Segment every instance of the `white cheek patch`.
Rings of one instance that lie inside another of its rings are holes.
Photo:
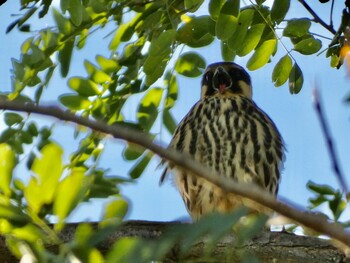
[[[252,87],[245,82],[241,80],[240,81],[239,79],[238,84],[242,91],[243,95],[244,95],[249,98],[252,98]]]
[[[205,97],[208,90],[208,86],[207,85],[203,85],[201,89],[201,98],[204,98]]]

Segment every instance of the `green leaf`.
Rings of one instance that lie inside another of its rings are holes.
[[[264,42],[257,48],[252,56],[248,61],[247,64],[247,68],[250,70],[255,70],[262,67],[263,66],[270,60],[270,56],[274,53],[277,46],[277,40],[275,39],[269,39]]]
[[[91,103],[86,97],[84,97],[74,94],[64,94],[66,95],[62,95],[59,97],[59,101],[66,107],[72,110],[78,110],[87,109],[90,107]]]
[[[91,80],[78,77],[73,77],[69,79],[68,84],[71,89],[75,91],[80,95],[85,97],[94,96],[100,94],[100,90],[98,88],[97,84],[92,81]]]
[[[143,129],[147,131],[151,128],[158,115],[158,108],[160,104],[164,90],[160,88],[153,88],[149,90],[148,90],[144,96],[141,101],[138,109],[137,116],[138,122]]]
[[[70,16],[72,21],[75,26],[80,26],[82,22],[83,18],[84,7],[81,2],[81,0],[70,0],[69,3],[68,12],[69,10]]]
[[[280,59],[274,68],[272,75],[272,80],[274,83],[275,87],[278,87],[284,84],[288,79],[290,75],[290,73],[292,69],[292,60],[288,54],[286,55]]]
[[[232,15],[230,16],[238,17],[240,9],[240,0],[227,0],[221,8],[220,13],[221,14]]]
[[[98,55],[97,57],[96,55],[96,60],[99,65],[104,72],[108,74],[115,73],[119,70],[120,66],[118,65],[117,61],[113,59],[109,59],[104,57],[100,55]]]
[[[210,0],[209,3],[209,13],[211,17],[214,21],[217,21],[218,17],[219,17],[222,6],[225,4],[225,0]]]
[[[109,251],[106,257],[106,263],[126,262],[131,263],[148,262],[152,261],[150,257],[152,253],[151,251],[144,251],[147,247],[144,242],[136,237],[124,237],[117,240],[113,246]]]
[[[2,143],[0,146],[0,189],[2,194],[6,196],[10,196],[12,191],[11,190],[11,183],[12,179],[13,171],[16,165],[16,161],[15,154],[12,149],[8,144]]]
[[[87,192],[90,184],[88,182],[89,177],[85,177],[85,169],[76,168],[71,171],[69,175],[68,175],[58,184],[57,188],[56,195],[53,206],[53,210],[54,214],[58,217],[58,222],[55,226],[56,231],[60,231],[64,225],[64,222],[66,218],[71,212],[79,203],[83,199]]]
[[[164,109],[163,114],[163,123],[166,128],[169,132],[170,134],[174,134],[174,132],[177,126],[177,124],[174,118],[168,109]]]
[[[215,29],[215,33],[218,39],[222,40],[226,40],[230,38],[232,36],[236,29],[238,25],[238,18],[232,15],[223,14],[221,13],[216,23]]]
[[[295,63],[292,68],[291,73],[289,77],[289,89],[291,94],[295,94],[299,93],[302,87],[303,83],[303,75],[301,70],[299,66]]]
[[[131,160],[135,160],[141,156],[145,151],[145,148],[139,146],[135,144],[129,143],[128,144],[126,148],[125,148],[123,152],[123,156],[126,160],[130,161]]]
[[[58,31],[64,35],[68,35],[73,31],[72,26],[69,20],[62,15],[57,9],[53,8],[53,16],[55,21],[58,28]]]
[[[302,40],[294,45],[294,50],[299,52],[300,53],[305,55],[309,55],[313,54],[317,52],[321,49],[322,45],[321,41],[312,37]]]
[[[172,44],[175,39],[176,31],[172,29],[171,29],[161,33],[158,37],[159,38],[154,38],[151,42],[149,50],[149,56],[162,56],[163,54],[166,55],[169,53],[168,51],[171,47]]]
[[[101,84],[112,81],[111,77],[106,73],[103,71],[99,69],[93,64],[87,60],[85,60],[84,63],[86,70],[89,74],[91,80],[95,83]]]
[[[345,209],[347,204],[345,200],[342,199],[342,195],[339,193],[337,193],[334,197],[329,203],[329,207],[333,214],[334,220],[337,221],[342,214]]]
[[[288,20],[288,22],[286,26],[283,31],[283,36],[290,37],[301,37],[309,33],[309,29],[311,25],[311,23],[310,19],[306,18],[302,18],[300,19],[294,19]]]
[[[10,112],[6,112],[4,118],[4,122],[5,120],[6,125],[10,126],[21,123],[23,121],[23,117],[19,114]]]
[[[308,181],[306,186],[307,186],[308,189],[316,193],[323,195],[335,195],[336,191],[331,186],[322,184],[316,184],[315,182],[309,181]]]
[[[33,163],[32,167],[32,171],[36,174],[36,177],[32,176],[25,190],[24,195],[29,205],[34,213],[39,213],[43,205],[53,203],[54,197],[63,169],[62,157],[63,151],[57,144],[51,143],[44,146],[41,151],[41,156],[36,158]]]
[[[177,30],[176,38],[179,42],[195,48],[200,47],[206,46],[213,42],[214,38],[209,32],[211,26],[214,22],[209,16],[205,15],[205,16],[192,17],[188,17],[186,22]]]
[[[188,52],[183,54],[178,58],[178,59],[175,65],[175,69],[178,73],[183,75],[187,77],[197,77],[201,75],[205,69],[206,65],[205,59],[201,56],[195,52]]]
[[[104,214],[103,218],[104,220],[108,219],[112,219],[116,221],[120,221],[121,222],[126,215],[128,211],[128,204],[125,200],[121,199],[117,199],[110,202],[106,205]]]
[[[236,54],[236,52],[229,47],[228,41],[221,41],[221,55],[224,61],[233,61]]]
[[[65,78],[68,74],[70,67],[71,59],[73,51],[74,45],[74,39],[72,40],[66,41],[65,45],[64,43],[63,49],[58,52],[58,59],[60,63],[61,76]]]
[[[131,168],[129,172],[129,176],[134,179],[136,179],[140,177],[142,173],[149,163],[153,156],[153,153],[149,151],[147,151],[144,156],[139,159],[137,163]]]
[[[185,9],[189,10],[189,12],[193,12],[197,11],[200,6],[201,6],[204,1],[205,0],[186,0],[184,1],[185,5]]]
[[[271,19],[279,24],[285,17],[289,9],[290,5],[290,0],[274,0],[271,10]]]
[[[178,86],[176,76],[172,74],[169,72],[168,71],[164,79],[164,83],[167,91],[165,100],[164,105],[165,109],[169,109],[173,107],[177,99],[178,95]]]
[[[252,25],[247,32],[243,41],[244,45],[241,45],[241,48],[238,48],[237,51],[237,55],[242,56],[244,56],[248,54],[257,47],[257,46],[261,39],[265,26],[265,24],[255,24],[257,25]]]

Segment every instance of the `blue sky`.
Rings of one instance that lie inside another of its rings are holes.
[[[292,53],[304,73],[304,88],[298,95],[290,95],[287,84],[276,89],[273,85],[271,79],[272,70],[278,59],[286,53],[280,46],[276,57],[272,58],[272,62],[263,68],[250,73],[253,84],[253,100],[273,119],[284,138],[287,148],[285,167],[282,175],[279,196],[305,206],[310,195],[304,185],[310,180],[320,183],[329,184],[337,188],[338,184],[332,171],[329,157],[318,119],[312,104],[312,91],[316,84],[320,91],[327,119],[329,123],[342,169],[345,175],[350,175],[350,151],[349,128],[350,105],[344,104],[344,99],[349,91],[349,80],[346,76],[345,66],[338,70],[330,68],[328,59],[322,54],[318,56],[300,56],[297,52]],[[160,159],[156,159],[151,164],[137,183],[122,188],[122,194],[131,202],[131,210],[127,218],[133,219],[167,221],[187,217],[187,213],[180,197],[175,188],[170,181],[159,187],[158,182],[162,169],[156,169]],[[15,29],[9,34],[5,34],[6,26],[16,18],[10,15],[18,13],[18,1],[9,1],[0,7],[0,34],[1,38],[0,51],[1,68],[0,73],[0,92],[10,91],[10,78],[11,58],[18,58],[21,44],[30,34],[17,33]],[[83,60],[88,59],[93,62],[95,55],[99,54],[108,56],[107,46],[110,38],[104,39],[108,30],[101,33],[95,32],[85,48],[74,55],[70,75],[84,75]],[[179,76],[179,99],[172,111],[178,122],[199,98],[200,92],[200,78],[192,79]],[[121,158],[120,153],[122,146],[120,142],[110,139],[106,144],[104,153],[101,160],[101,166],[111,170],[110,174],[125,175],[133,163],[127,163]],[[73,215],[72,220],[96,220],[100,218],[103,205],[106,201],[97,201],[89,205],[84,205]],[[66,150],[67,154],[74,149],[73,133],[75,129],[71,124],[63,124],[55,132],[54,137]],[[45,95],[45,103],[50,104],[58,104],[57,97],[63,90],[67,90],[66,82],[56,75]],[[197,51],[205,57],[208,64],[222,60],[218,43]],[[314,7],[325,21],[329,21],[329,3],[321,6],[317,0]],[[160,134],[158,139],[165,147],[171,138],[159,124],[154,131]],[[295,14],[299,17],[309,16],[296,2],[291,0],[292,4],[290,18]],[[337,28],[344,1],[335,1],[334,22]],[[131,101],[124,113],[128,118],[135,118],[136,101]],[[47,18],[40,21],[33,21],[33,29],[40,29],[44,25],[51,26],[53,21]],[[235,62],[245,67],[248,57],[241,58],[237,57]],[[330,36],[321,27],[313,27],[311,31]],[[47,123],[57,122],[56,120],[44,119],[40,122]],[[283,40],[287,46],[291,47],[288,40]],[[96,51],[96,46],[102,47]],[[21,175],[19,169],[17,175]]]

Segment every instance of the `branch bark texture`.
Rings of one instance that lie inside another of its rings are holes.
[[[116,138],[125,140],[136,144],[152,151],[164,159],[179,167],[197,175],[207,180],[228,192],[234,193],[250,200],[257,204],[270,209],[294,221],[319,233],[329,236],[348,254],[350,247],[350,234],[339,225],[328,221],[324,218],[306,211],[301,208],[295,208],[295,206],[276,200],[273,196],[254,185],[246,184],[238,184],[229,180],[224,177],[217,176],[201,164],[193,160],[190,156],[176,152],[176,151],[167,149],[152,141],[149,135],[121,125],[110,126],[103,122],[82,117],[54,106],[40,106],[30,103],[21,103],[13,101],[4,100],[0,100],[0,109],[19,111],[30,113],[36,113],[57,118],[63,121],[67,121],[88,127],[98,132],[109,134]]]

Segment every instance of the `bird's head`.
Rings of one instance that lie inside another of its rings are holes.
[[[209,65],[206,70],[203,76],[202,81],[202,85],[201,98],[209,96],[227,96],[242,95],[251,98],[252,96],[252,90],[250,77],[246,71],[240,66],[232,62],[217,62]]]

